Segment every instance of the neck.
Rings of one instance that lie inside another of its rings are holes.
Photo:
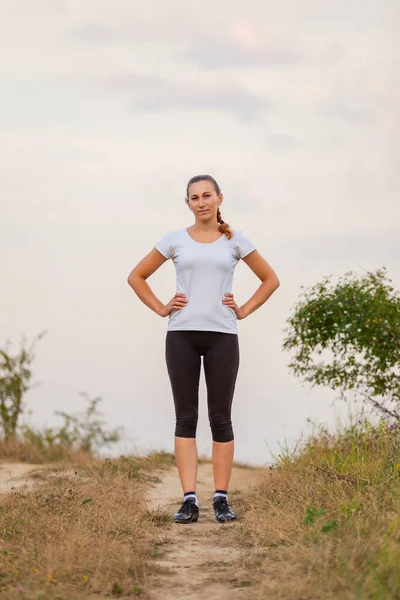
[[[219,230],[219,223],[217,222],[213,223],[209,223],[199,222],[196,221],[192,226],[192,229],[199,232],[218,232]]]

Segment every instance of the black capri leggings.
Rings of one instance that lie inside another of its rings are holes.
[[[175,437],[196,438],[198,415],[199,382],[202,355],[207,389],[208,412],[213,441],[219,442],[228,442],[234,440],[231,418],[231,408],[239,364],[239,351],[238,334],[210,331],[184,330],[186,331],[167,331],[166,337],[165,356],[174,399],[176,419]]]

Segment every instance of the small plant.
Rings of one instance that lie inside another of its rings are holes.
[[[89,403],[88,408],[80,415],[70,415],[62,411],[55,411],[55,414],[60,416],[64,419],[64,423],[58,428],[52,427],[41,430],[35,429],[27,425],[23,425],[20,429],[24,443],[28,445],[32,445],[42,450],[60,448],[94,454],[105,445],[118,442],[121,438],[120,432],[123,431],[121,427],[107,433],[103,428],[105,421],[98,419],[97,406],[103,400],[99,397],[90,399],[86,393],[79,394],[84,397]]]
[[[29,349],[26,346],[26,338],[22,335],[20,352],[16,355],[12,356],[9,351],[10,341],[7,340],[5,348],[0,350],[0,425],[4,438],[8,439],[15,436],[18,424],[19,417],[23,410],[23,399],[26,392],[37,384],[31,384],[32,372],[29,368],[34,358],[34,349],[37,342],[47,333],[43,331],[34,339]]]
[[[306,514],[303,521],[304,524],[313,524],[316,518],[325,514],[326,513],[326,509],[322,507],[318,508],[314,507],[316,506],[308,505],[310,506],[307,506]]]
[[[115,582],[112,587],[112,594],[115,595],[119,596],[120,595],[123,593],[123,589],[119,583],[117,582]]]
[[[321,531],[323,532],[327,532],[338,527],[339,526],[339,522],[337,520],[333,519],[328,521],[321,527]]]

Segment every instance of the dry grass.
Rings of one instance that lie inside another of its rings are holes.
[[[332,435],[322,428],[294,453],[283,452],[265,472],[263,482],[249,491],[239,491],[232,497],[239,519],[233,527],[217,527],[206,534],[226,549],[226,554],[203,561],[200,566],[219,587],[234,591],[243,588],[243,597],[259,600],[268,598],[287,600],[399,600],[400,591],[400,430],[382,422],[376,427],[365,421]],[[177,577],[169,568],[156,563],[171,547],[169,513],[149,508],[145,493],[149,483],[158,481],[163,468],[175,464],[173,455],[160,453],[144,458],[130,456],[101,460],[77,452],[69,461],[50,462],[50,470],[57,476],[44,478],[41,487],[31,493],[21,490],[0,496],[0,597],[5,600],[28,599],[88,600],[110,597],[148,597],[147,591],[168,572],[170,577]],[[21,448],[15,447],[8,459],[22,460]],[[233,561],[229,549],[240,546],[240,558]],[[190,539],[201,534],[192,529]]]
[[[243,548],[244,562],[248,570],[260,583],[253,597],[292,600],[329,600],[333,599],[350,600],[369,598],[376,600],[399,599],[400,593],[400,431],[382,423],[376,428],[365,422],[333,436],[322,430],[294,455],[280,456],[274,469],[266,470],[265,482],[255,490],[235,500],[242,518],[235,530]]]
[[[164,530],[171,516],[147,508],[145,496],[146,485],[158,476],[154,472],[174,461],[172,455],[158,453],[146,458],[127,457],[99,460],[81,456],[74,464],[74,476],[66,472],[71,469],[71,463],[55,466],[56,476],[45,479],[38,489],[30,493],[19,490],[0,496],[0,598],[8,599],[20,598],[82,600],[97,597],[119,597],[138,596],[145,597],[150,573],[154,575],[153,559],[159,557],[168,541]]]
[[[88,457],[87,453],[75,450],[64,445],[54,444],[48,444],[38,435],[31,443],[22,437],[15,436],[8,439],[0,439],[0,458],[9,462],[27,462],[33,464],[44,464],[55,463],[62,461],[73,462],[78,465],[87,461]]]

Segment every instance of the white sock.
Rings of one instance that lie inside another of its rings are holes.
[[[188,494],[184,494],[184,501],[188,499],[189,498],[194,498],[196,506],[198,506],[198,502],[197,495],[192,493],[186,493]]]
[[[214,499],[218,497],[222,497],[227,499],[228,497],[227,493],[217,492],[215,492],[214,497]]]

